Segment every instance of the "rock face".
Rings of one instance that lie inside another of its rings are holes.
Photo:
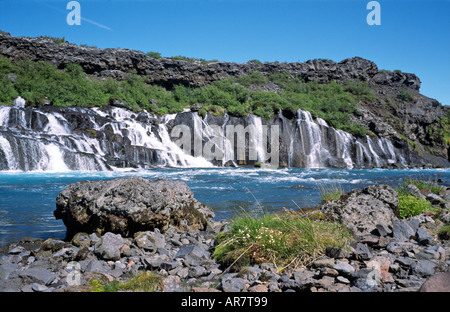
[[[79,63],[88,74],[93,74],[103,77],[124,78],[131,70],[135,70],[138,75],[147,76],[151,82],[165,86],[180,84],[195,86],[203,86],[220,79],[242,76],[253,71],[258,71],[269,74],[276,72],[288,72],[297,77],[301,77],[308,81],[318,81],[325,84],[331,81],[345,82],[350,79],[359,79],[365,81],[376,77],[375,83],[380,85],[387,84],[395,84],[399,86],[405,86],[416,89],[420,89],[420,81],[413,73],[406,76],[395,73],[391,75],[379,75],[377,66],[373,62],[357,57],[344,60],[338,63],[327,60],[314,60],[303,63],[296,63],[282,64],[277,62],[265,64],[259,64],[252,62],[245,64],[222,62],[212,62],[205,65],[200,63],[183,60],[175,60],[168,58],[154,59],[139,51],[124,49],[94,49],[81,47],[68,43],[58,44],[48,39],[36,38],[13,37],[0,34],[0,54],[14,58],[26,58],[51,62],[61,68],[70,63]]]
[[[206,227],[208,219],[214,217],[213,211],[208,207],[195,199],[192,192],[184,182],[161,180],[154,182],[137,177],[133,177],[104,181],[93,182],[85,181],[70,185],[58,195],[56,202],[57,208],[54,214],[57,219],[62,219],[67,228],[67,239],[79,232],[96,233],[102,234],[106,232],[111,232],[127,237],[137,232],[155,229],[166,230],[169,224],[182,228],[202,229]]]
[[[351,229],[355,235],[361,235],[368,234],[377,229],[377,225],[383,225],[383,227],[392,227],[398,216],[398,201],[397,192],[390,187],[385,185],[371,186],[363,189],[355,189],[344,195],[339,200],[333,201],[329,201],[320,207],[320,211],[324,213],[330,219],[341,223]]]

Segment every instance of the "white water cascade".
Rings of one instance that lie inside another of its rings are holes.
[[[159,117],[144,111],[138,113],[119,107],[89,108],[45,106],[39,109],[24,107],[20,101],[19,106],[0,106],[0,170],[45,171],[104,171],[122,168],[181,167],[205,167],[243,164],[252,165],[258,161],[265,161],[268,155],[268,148],[272,151],[278,147],[267,143],[270,127],[276,125],[280,127],[279,161],[289,167],[316,168],[365,168],[409,165],[406,156],[386,138],[374,137],[356,137],[344,131],[331,128],[326,121],[320,118],[314,119],[309,111],[298,110],[294,119],[284,117],[282,111],[267,122],[260,117],[250,114],[243,117],[232,117],[227,114],[215,116],[208,113],[205,118],[200,117],[197,112],[186,112]],[[186,150],[178,144],[176,137],[171,137],[172,128],[179,125],[188,126],[193,139]],[[212,148],[221,158],[214,162],[203,154]],[[246,129],[246,135],[229,137],[229,129]]]

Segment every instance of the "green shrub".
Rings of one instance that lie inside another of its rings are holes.
[[[157,52],[147,52],[147,56],[152,57],[150,58],[158,59],[162,58],[161,53]]]
[[[420,214],[423,212],[432,208],[431,205],[427,200],[410,195],[399,194],[399,213],[401,218],[409,218]]]
[[[250,60],[246,63],[250,64],[252,63],[258,65],[262,65],[264,64],[260,61],[256,59],[252,59],[254,60]]]
[[[256,71],[254,71],[247,75],[237,78],[236,77],[236,82],[242,85],[247,87],[252,85],[255,86],[260,86],[265,84],[270,80],[260,72]]]
[[[402,101],[409,102],[413,100],[413,97],[410,92],[404,89],[401,89],[399,92],[399,94],[397,96],[398,99]]]

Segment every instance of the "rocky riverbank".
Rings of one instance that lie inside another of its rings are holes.
[[[439,207],[439,212],[428,211],[408,219],[399,219],[397,193],[388,186],[372,186],[362,190],[353,190],[335,201],[327,203],[312,212],[341,222],[353,230],[355,240],[348,249],[327,248],[321,257],[302,267],[280,269],[271,263],[262,263],[237,269],[223,266],[212,257],[216,234],[228,231],[227,222],[213,222],[211,210],[193,198],[191,191],[184,183],[161,180],[153,182],[138,178],[127,178],[104,182],[83,182],[71,185],[58,196],[56,216],[62,217],[68,228],[68,240],[49,239],[43,240],[28,238],[8,244],[0,252],[0,291],[29,292],[66,292],[93,291],[98,284],[124,283],[141,272],[151,272],[159,279],[155,290],[167,292],[201,292],[286,292],[297,291],[320,292],[393,292],[431,291],[450,291],[450,243],[448,235],[437,234],[437,229],[450,222],[448,199],[450,189],[444,189],[436,196],[422,195]],[[150,221],[150,210],[165,222],[133,223],[129,220],[140,220],[145,213]],[[195,218],[182,219],[187,206]],[[159,202],[158,210],[152,200]],[[140,223],[143,227],[129,227]]]

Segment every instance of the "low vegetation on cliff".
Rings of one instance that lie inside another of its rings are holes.
[[[38,107],[46,103],[63,106],[99,107],[119,101],[134,111],[145,109],[157,114],[178,113],[196,103],[201,104],[200,115],[205,116],[207,112],[218,114],[226,112],[233,116],[242,116],[252,113],[267,120],[281,109],[287,117],[293,117],[298,109],[308,110],[316,117],[324,118],[331,126],[359,135],[366,135],[366,129],[360,125],[351,122],[351,116],[358,113],[359,102],[373,100],[374,96],[365,82],[349,82],[344,85],[333,81],[325,85],[314,82],[306,82],[299,78],[292,78],[288,73],[277,73],[267,76],[255,71],[245,76],[220,80],[203,87],[188,87],[176,84],[171,90],[155,85],[151,85],[147,79],[132,73],[120,82],[113,79],[95,79],[85,74],[80,65],[71,63],[59,70],[54,64],[41,61],[35,62],[26,59],[14,62],[0,55],[0,104],[11,104],[16,97],[22,96],[29,106]]]

